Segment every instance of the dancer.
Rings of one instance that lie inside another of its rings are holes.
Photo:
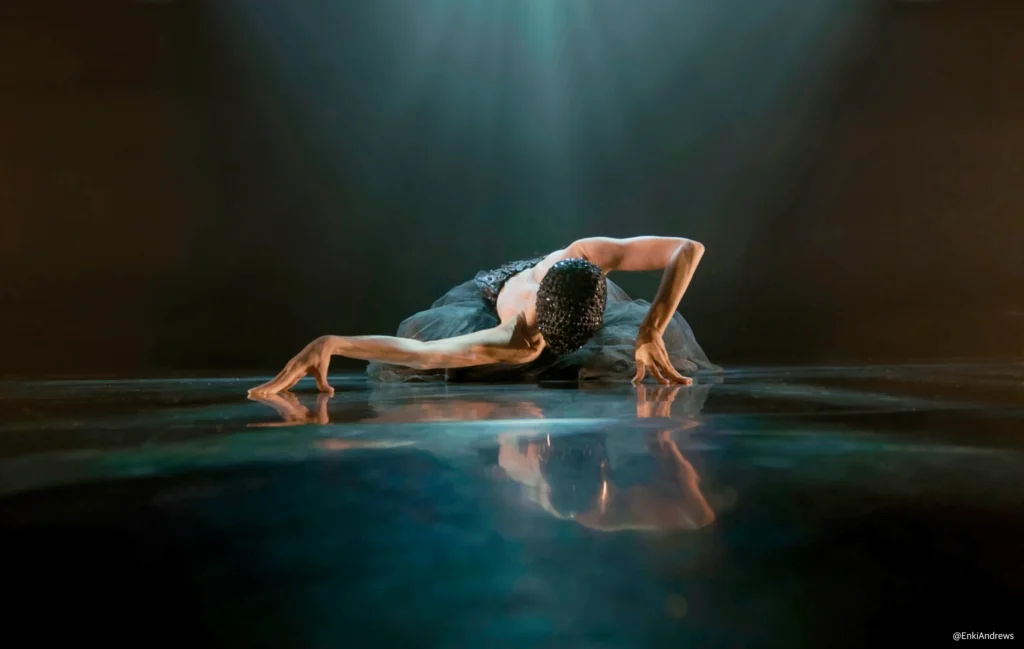
[[[290,389],[308,374],[314,377],[320,392],[333,393],[327,379],[332,354],[370,361],[368,374],[380,381],[529,381],[559,379],[633,378],[634,383],[642,381],[648,373],[659,383],[689,385],[693,379],[683,375],[703,371],[718,371],[697,343],[689,326],[676,310],[703,255],[704,245],[686,238],[643,236],[624,239],[598,237],[582,239],[543,257],[506,264],[453,288],[429,309],[404,320],[396,337],[327,335],[315,339],[294,357],[275,378],[248,391],[253,395],[271,395]],[[654,301],[633,300],[605,276],[612,271],[645,271],[665,270]]]

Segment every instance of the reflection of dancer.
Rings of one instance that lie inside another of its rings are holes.
[[[587,527],[600,531],[696,529],[706,526],[714,520],[714,514],[699,487],[699,476],[671,438],[672,430],[661,430],[646,439],[647,451],[656,464],[652,479],[630,480],[628,462],[616,466],[604,435],[588,434],[529,439],[522,443],[516,435],[503,435],[500,439],[498,463],[508,477],[528,487],[530,498],[550,513],[560,518],[570,518]],[[637,386],[637,417],[670,417],[671,404],[679,388],[658,389],[651,403],[643,386]],[[691,417],[675,430],[684,430],[700,425]]]
[[[635,456],[624,461],[617,460],[618,445],[600,433],[540,437],[528,419],[544,420],[544,411],[532,402],[520,400],[499,401],[472,399],[429,400],[392,407],[374,417],[360,420],[364,423],[447,421],[514,420],[517,431],[500,433],[497,463],[505,476],[528,487],[530,498],[558,518],[570,518],[592,529],[607,531],[630,529],[643,530],[697,529],[711,523],[715,516],[699,488],[699,476],[672,439],[672,432],[689,430],[700,425],[694,416],[707,394],[701,388],[660,388],[649,395],[642,384],[637,386],[636,417],[663,419],[666,427],[645,437],[645,455],[655,466],[639,466]],[[249,424],[253,427],[274,427],[310,424],[323,426],[330,422],[327,393],[318,395],[314,410],[305,406],[292,394],[285,393],[251,398],[276,410],[283,421]],[[323,449],[334,450],[404,446],[413,442],[379,441],[352,439],[322,439],[317,442]],[[673,403],[681,394],[683,416],[673,419]]]
[[[691,373],[701,369],[715,370],[697,343],[689,327],[676,310],[705,249],[697,242],[681,238],[644,236],[629,239],[587,238],[538,259],[508,264],[454,288],[428,310],[410,317],[399,327],[398,336],[322,336],[309,344],[272,380],[249,391],[255,394],[272,394],[292,388],[306,374],[315,376],[320,391],[333,392],[326,378],[332,354],[371,361],[370,376],[382,380],[474,380],[607,377],[643,379],[648,372],[660,383],[691,383],[680,371]],[[664,269],[662,283],[652,304],[633,300],[605,276],[612,271],[644,271]]]

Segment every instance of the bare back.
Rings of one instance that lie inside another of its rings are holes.
[[[527,341],[530,347],[538,349],[544,347],[543,339],[537,327],[536,308],[537,293],[541,282],[548,271],[555,263],[569,257],[568,250],[562,249],[549,254],[544,260],[535,266],[520,272],[507,280],[499,293],[496,305],[497,314],[501,323],[518,322],[515,335]]]

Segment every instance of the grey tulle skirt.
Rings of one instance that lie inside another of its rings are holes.
[[[614,282],[607,280],[607,301],[602,328],[584,347],[570,354],[558,356],[547,351],[531,363],[517,365],[501,364],[462,368],[424,370],[374,362],[366,370],[372,379],[388,382],[402,381],[497,382],[532,382],[548,380],[630,380],[635,374],[634,345],[640,326],[651,304],[643,300],[633,300]],[[470,280],[453,288],[429,308],[406,319],[399,326],[397,336],[424,341],[430,341],[454,337],[497,326],[500,320],[476,280]],[[698,343],[690,327],[679,313],[675,313],[663,336],[666,348],[674,366],[685,375],[708,372],[721,372],[720,368],[710,362]]]

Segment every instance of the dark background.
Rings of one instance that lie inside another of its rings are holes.
[[[0,374],[21,376],[231,372],[274,369],[316,334],[392,333],[398,321],[478,270],[592,235],[680,234],[702,240],[709,249],[681,309],[710,356],[720,363],[868,362],[1021,356],[1024,351],[1024,2],[1009,0],[910,2],[835,0],[566,1],[559,3],[381,0],[377,2],[17,0],[0,4]],[[624,278],[630,292],[650,298],[658,278]]]

